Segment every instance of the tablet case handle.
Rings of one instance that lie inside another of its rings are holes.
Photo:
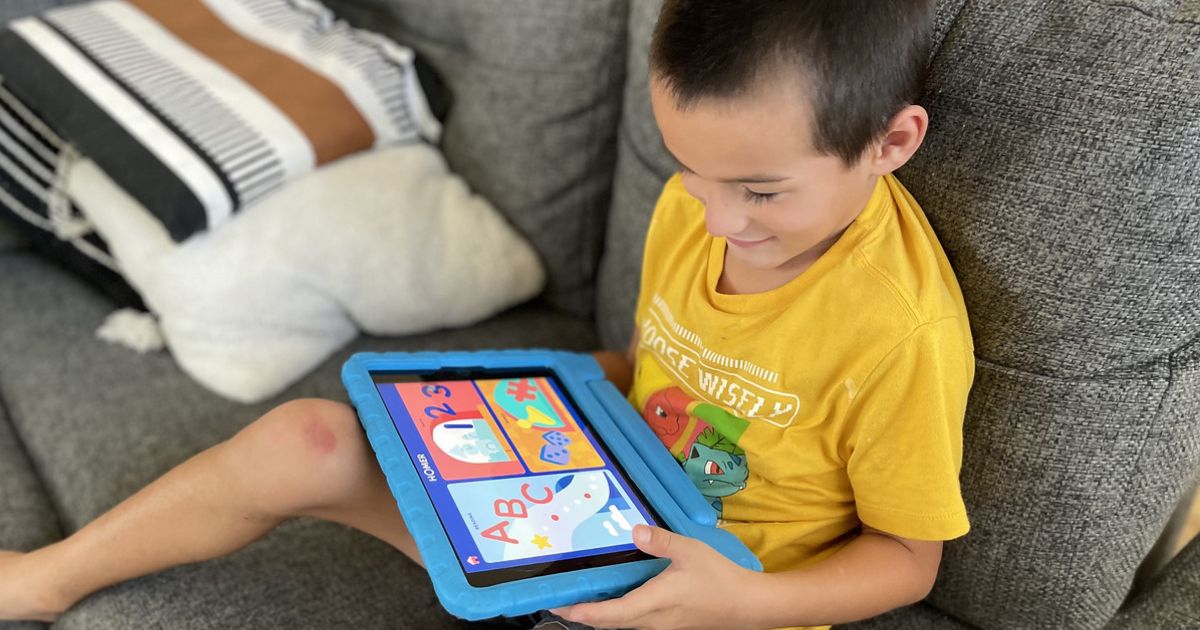
[[[596,397],[606,408],[618,428],[631,444],[657,478],[664,481],[663,485],[675,503],[692,522],[704,527],[716,527],[718,515],[704,496],[694,490],[693,484],[678,463],[632,406],[628,404],[618,404],[617,400],[624,403],[624,398],[614,384],[604,378],[587,382]],[[673,482],[665,482],[673,478]]]

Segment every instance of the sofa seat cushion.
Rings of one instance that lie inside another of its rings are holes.
[[[127,582],[93,594],[68,612],[53,626],[57,630],[139,630],[144,628],[205,629],[251,628],[259,630],[350,628],[372,630],[444,630],[469,628],[468,624],[445,613],[437,601],[424,570],[383,543],[347,527],[311,520],[298,520],[287,523],[240,552],[210,562],[175,569]]]
[[[42,546],[60,538],[57,517],[42,486],[41,482],[8,418],[2,398],[0,398],[0,550],[28,550]]]

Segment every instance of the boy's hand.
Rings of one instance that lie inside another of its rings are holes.
[[[729,628],[750,627],[752,622],[746,608],[746,594],[759,574],[736,565],[703,542],[658,528],[638,524],[632,536],[638,548],[653,556],[669,559],[671,563],[663,572],[621,598],[602,602],[586,603],[558,609],[552,611],[569,620],[601,628],[677,629],[688,628]]]

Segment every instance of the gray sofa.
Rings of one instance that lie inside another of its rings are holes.
[[[934,114],[928,144],[900,176],[922,202],[957,270],[972,318],[979,366],[966,421],[962,485],[974,529],[947,546],[938,585],[926,601],[854,628],[1200,628],[1200,541],[1163,567],[1153,551],[1169,545],[1178,523],[1170,515],[1193,487],[1200,469],[1200,4],[1194,0],[942,0],[938,17],[938,45],[924,102]],[[303,395],[345,399],[337,376],[340,363],[351,351],[543,346],[580,350],[623,347],[630,332],[643,235],[658,188],[671,172],[647,106],[645,56],[656,0],[344,0],[328,3],[345,18],[414,46],[438,69],[455,97],[443,146],[453,168],[491,198],[537,247],[552,275],[544,296],[474,327],[398,339],[361,338],[275,400],[247,407],[219,399],[185,377],[166,353],[142,357],[96,340],[92,333],[113,306],[88,287],[49,263],[0,225],[0,548],[33,548],[75,530],[183,459],[231,435],[276,403]],[[354,531],[324,523],[296,520],[233,556],[131,582],[94,594],[54,624],[62,628],[433,628],[466,626],[442,613],[423,574],[388,547]],[[54,0],[3,0],[0,21],[53,6]]]

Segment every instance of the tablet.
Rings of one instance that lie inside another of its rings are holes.
[[[444,607],[457,616],[472,619],[521,614],[582,601],[618,596],[662,570],[666,562],[644,554],[631,542],[634,525],[655,525],[704,540],[744,566],[759,569],[757,561],[735,537],[715,528],[715,514],[653,434],[588,355],[542,351],[507,351],[478,353],[355,354],[342,370],[345,383]]]

